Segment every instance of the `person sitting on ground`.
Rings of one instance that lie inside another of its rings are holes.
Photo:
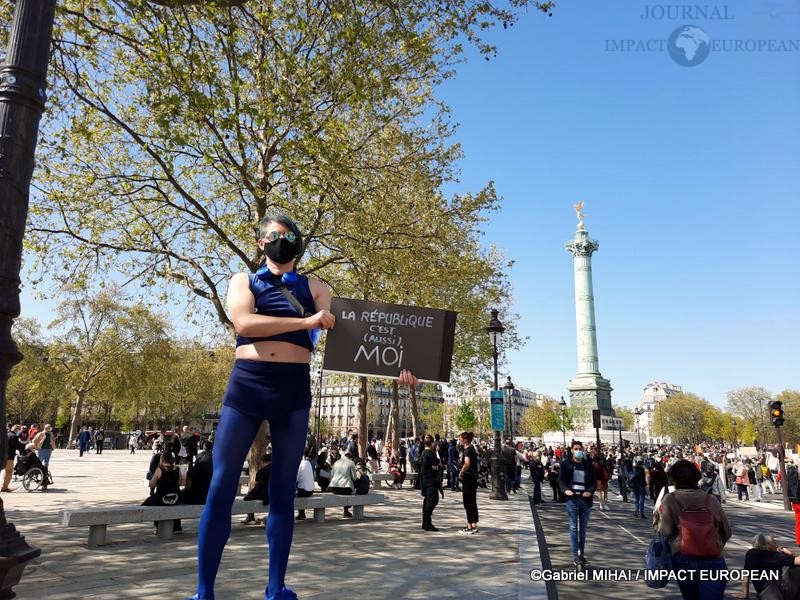
[[[149,482],[151,494],[142,504],[142,506],[152,506],[173,505],[178,503],[180,495],[179,477],[180,472],[175,463],[175,457],[171,452],[165,451],[160,455],[160,462]],[[173,522],[173,533],[182,533],[181,520],[176,518]],[[158,522],[154,522],[154,533],[158,535]]]
[[[213,472],[212,451],[212,445],[208,442],[204,442],[203,447],[203,451],[195,463],[188,469],[186,477],[186,483],[181,493],[180,503],[185,504],[205,504],[209,489]]]
[[[331,472],[331,479],[328,489],[333,493],[339,495],[352,495],[355,488],[355,481],[357,477],[355,464],[352,459],[352,454],[349,448],[344,453],[333,465]],[[352,518],[349,507],[344,507],[344,516],[348,518]]]
[[[264,505],[268,505],[270,501],[269,498],[269,488],[271,471],[272,455],[268,453],[263,455],[261,461],[261,465],[256,474],[254,487],[250,489],[244,497],[244,500],[261,500]],[[257,522],[254,513],[248,513],[245,519],[240,522],[243,524],[253,523]]]
[[[297,486],[296,497],[308,497],[313,494],[315,487],[313,467],[307,456],[304,455],[298,468],[297,481]],[[305,509],[299,509],[298,513],[297,520],[306,520]]]
[[[800,565],[800,556],[794,556],[791,551],[783,547],[779,548],[773,537],[763,533],[755,536],[753,540],[753,548],[747,551],[745,555],[744,565],[745,573],[760,572],[760,577],[752,581],[758,598],[781,600],[798,600],[800,596]],[[742,580],[743,588],[739,598],[749,598],[750,582],[746,574]],[[787,567],[784,577],[783,567]],[[774,577],[778,577],[778,581],[773,581]]]

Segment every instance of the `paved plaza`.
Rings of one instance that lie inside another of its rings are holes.
[[[482,529],[477,536],[458,535],[464,516],[460,494],[448,492],[433,514],[439,533],[420,532],[421,496],[411,489],[385,490],[389,503],[366,507],[364,522],[343,519],[338,509],[328,509],[325,524],[316,524],[310,519],[296,525],[287,583],[303,598],[388,599],[467,598],[507,600],[548,598],[544,583],[530,581],[529,570],[543,566],[527,493],[512,494],[508,503],[490,502],[487,490],[478,490]],[[52,460],[55,483],[46,493],[27,493],[22,490],[3,495],[8,517],[32,545],[42,548],[42,556],[26,569],[22,584],[16,588],[20,600],[150,598],[181,599],[195,591],[197,520],[184,520],[184,533],[164,542],[155,537],[149,524],[109,525],[109,544],[95,549],[87,548],[87,528],[63,528],[56,520],[60,509],[140,503],[148,491],[141,484],[151,454],[147,452],[108,451],[79,458],[76,451],[58,450]],[[651,533],[646,521],[632,518],[632,504],[623,504],[613,492],[610,512],[592,511],[586,552],[593,568],[626,569],[639,568]],[[218,578],[217,597],[221,600],[262,599],[268,565],[263,526],[241,525],[237,516]],[[762,529],[778,536],[782,543],[792,548],[793,518],[774,496],[762,503],[737,503],[730,495],[726,508],[735,535],[725,548],[729,567],[741,569],[744,554],[753,535]],[[674,583],[663,590],[650,590],[640,581],[608,583],[560,583],[557,587],[558,599],[583,598],[588,585],[594,598],[680,598]],[[564,506],[548,502],[537,509],[545,549],[554,569],[572,570]],[[728,586],[728,599],[741,590],[739,583]]]

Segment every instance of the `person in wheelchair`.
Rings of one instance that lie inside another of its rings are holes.
[[[36,452],[35,444],[31,442],[26,445],[24,449],[20,454],[15,467],[17,474],[24,477],[32,469],[38,468],[42,471],[41,485],[42,491],[46,491],[50,482],[50,478],[48,469],[40,460]]]

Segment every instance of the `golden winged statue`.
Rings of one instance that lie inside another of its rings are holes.
[[[583,230],[584,228],[583,218],[588,215],[582,211],[584,205],[584,201],[581,201],[573,205],[574,210],[575,209],[578,220],[578,229]]]

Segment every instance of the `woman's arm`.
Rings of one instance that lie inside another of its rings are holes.
[[[232,277],[229,287],[227,301],[234,327],[238,334],[249,337],[267,337],[304,329],[312,329],[316,328],[327,329],[332,327],[335,320],[327,309],[321,310],[311,317],[277,317],[255,314],[255,299],[249,288],[249,279],[246,273],[238,273]],[[330,304],[330,296],[328,292],[328,307]]]
[[[158,467],[149,481],[149,486],[151,490],[155,488],[160,477],[162,473],[162,470]]]

